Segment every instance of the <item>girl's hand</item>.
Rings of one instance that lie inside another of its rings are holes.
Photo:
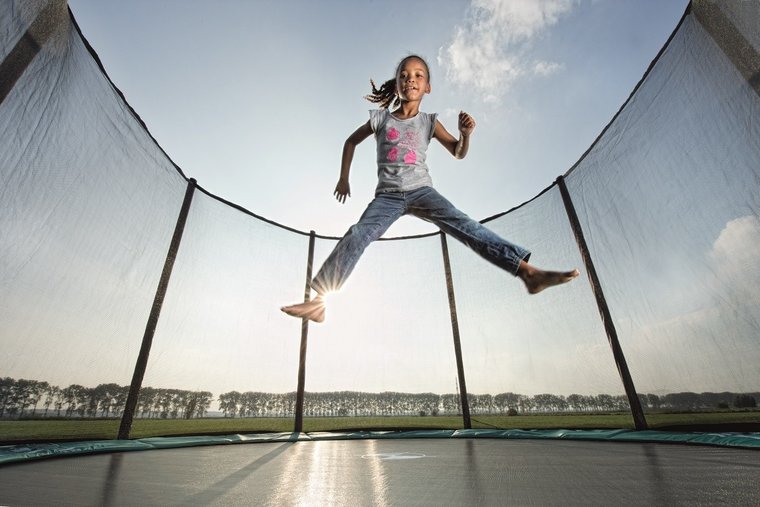
[[[345,203],[346,199],[351,196],[350,187],[348,180],[340,179],[339,180],[334,191],[334,195],[340,203]]]
[[[474,129],[476,125],[475,120],[467,113],[463,111],[460,111],[458,119],[458,128],[461,134],[466,137],[470,136]]]

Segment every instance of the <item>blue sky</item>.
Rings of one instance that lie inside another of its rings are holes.
[[[431,67],[433,91],[422,104],[425,111],[438,112],[446,128],[455,132],[455,113],[464,108],[479,121],[468,158],[457,162],[434,143],[428,157],[436,187],[466,213],[480,220],[529,200],[573,165],[620,107],[677,24],[688,2],[684,0],[567,0],[379,1],[375,0],[275,1],[134,0],[129,2],[70,0],[69,4],[83,32],[100,57],[108,73],[170,157],[205,189],[267,218],[301,230],[339,236],[360,216],[375,187],[374,147],[370,139],[357,149],[352,171],[352,198],[343,206],[333,199],[343,141],[366,117],[372,104],[363,100],[370,77],[380,81],[391,77],[397,61],[411,52],[425,56]],[[433,231],[431,226],[406,216],[388,232],[389,236]]]

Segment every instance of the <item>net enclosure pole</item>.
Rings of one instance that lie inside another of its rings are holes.
[[[61,29],[63,22],[67,19],[68,13],[67,5],[65,0],[53,0],[48,3],[38,14],[33,22],[0,64],[0,104],[2,104],[17,82],[32,61],[55,31]]]
[[[303,317],[301,327],[301,335],[299,359],[298,379],[296,395],[295,417],[294,432],[299,433],[303,431],[303,418],[305,387],[306,360],[308,336],[308,327],[309,319]],[[304,302],[309,302],[311,295],[311,284],[315,243],[315,239],[316,235],[314,231],[310,231],[306,275],[306,280],[304,294]]]
[[[756,94],[760,95],[760,54],[753,45],[724,13],[721,9],[720,3],[712,0],[692,0],[689,6],[696,18],[741,74],[745,78]],[[752,9],[752,4],[747,1],[748,11]],[[755,14],[750,16],[757,17],[758,10],[755,4]]]
[[[446,236],[442,231],[440,234],[446,281],[450,313],[454,346],[460,392],[464,429],[472,429],[471,421],[462,355],[461,345],[453,282]]]
[[[647,430],[647,424],[624,354],[620,345],[617,333],[597,274],[578,217],[563,176],[559,176],[557,181],[566,211],[583,260],[584,266],[592,288],[614,359],[628,399],[636,430]]]
[[[128,439],[129,437],[142,383],[146,369],[152,343],[173,268],[177,255],[197,183],[195,179],[189,179],[182,205],[169,248],[146,327],[141,346],[136,363],[118,433],[118,439]]]

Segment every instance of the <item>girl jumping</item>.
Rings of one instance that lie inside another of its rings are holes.
[[[395,77],[385,82],[378,90],[372,81],[372,94],[364,98],[380,105],[380,109],[370,111],[370,119],[350,135],[343,147],[340,176],[334,191],[335,198],[343,204],[350,195],[349,174],[356,146],[373,134],[377,142],[378,182],[374,198],[356,224],[351,227],[335,247],[311,282],[311,287],[318,294],[310,301],[280,308],[289,315],[321,323],[325,317],[325,294],[339,290],[352,271],[366,247],[381,236],[401,215],[410,214],[435,224],[445,233],[464,243],[488,261],[522,280],[529,294],[535,294],[549,287],[568,282],[579,275],[578,269],[562,272],[541,270],[528,263],[531,252],[507,241],[457,209],[434,189],[425,160],[428,144],[433,137],[457,159],[465,158],[469,148],[469,139],[477,123],[468,113],[460,112],[458,119],[459,139],[454,138],[437,119],[437,115],[419,111],[423,97],[431,91],[429,67],[423,58],[412,55],[403,59],[397,67]]]

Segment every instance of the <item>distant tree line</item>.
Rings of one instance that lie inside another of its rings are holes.
[[[111,383],[90,388],[75,384],[62,388],[40,381],[0,377],[0,418],[42,417],[46,418],[121,417],[130,387]],[[461,414],[460,396],[456,394],[338,391],[336,392],[305,392],[304,416],[311,417],[452,415]],[[624,395],[599,394],[595,395],[572,394],[567,396],[552,394],[523,395],[509,392],[497,394],[468,394],[469,411],[474,415],[498,415],[552,413],[597,413],[630,411],[628,401]],[[211,392],[142,387],[135,416],[142,418],[190,419],[208,416],[214,396]],[[760,393],[709,393],[680,392],[662,395],[640,394],[639,399],[645,411],[705,411],[719,409],[756,409]],[[218,396],[218,409],[225,418],[259,417],[290,417],[295,412],[296,392],[278,393],[229,391]]]
[[[447,415],[461,414],[461,403],[459,394],[410,393],[390,392],[374,393],[351,391],[305,393],[304,415],[308,417]],[[552,413],[588,413],[625,412],[630,410],[626,396],[605,394],[593,395],[572,394],[567,396],[546,393],[531,396],[513,393],[502,393],[495,395],[468,394],[468,403],[472,415],[494,415]],[[646,394],[638,395],[644,411],[702,411],[733,408],[737,409],[756,408],[760,393],[699,393],[684,392],[662,395]],[[295,403],[295,393],[242,392],[232,391],[219,396],[219,408],[225,417],[280,417],[293,415]]]
[[[121,386],[113,383],[103,384],[90,388],[75,384],[62,388],[41,381],[0,377],[0,418],[42,417],[46,418],[121,417],[130,386]],[[211,392],[143,387],[140,392],[135,416],[143,418],[189,418],[206,416],[214,396]]]

